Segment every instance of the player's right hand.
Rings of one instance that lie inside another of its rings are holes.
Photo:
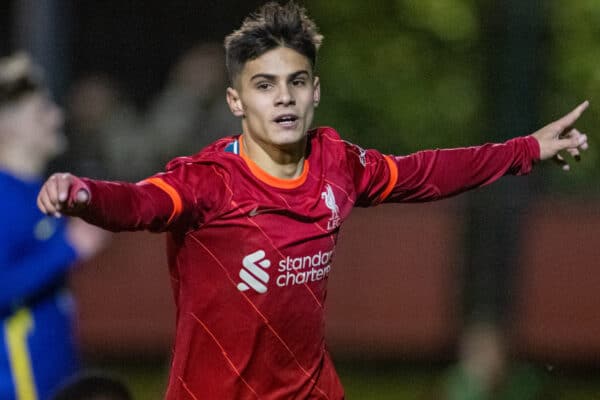
[[[563,170],[569,170],[570,168],[565,158],[559,153],[567,152],[579,162],[580,156],[580,151],[588,149],[587,136],[575,128],[574,124],[588,107],[590,102],[585,101],[568,114],[533,133],[531,136],[537,139],[540,147],[540,160],[552,159],[561,166]]]
[[[68,173],[55,173],[49,177],[40,190],[37,200],[38,208],[45,214],[59,217],[63,214],[68,215],[75,215],[89,202],[90,196],[89,192],[77,177]],[[76,193],[71,193],[76,189]]]

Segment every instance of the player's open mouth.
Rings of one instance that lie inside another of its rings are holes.
[[[274,122],[283,127],[294,127],[299,118],[299,117],[293,114],[283,114],[285,115],[281,115],[274,119]]]

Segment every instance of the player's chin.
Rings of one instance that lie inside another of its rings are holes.
[[[303,127],[298,127],[295,129],[285,129],[281,130],[279,129],[274,133],[273,138],[273,142],[279,146],[292,145],[296,145],[300,142],[302,142],[307,134]]]
[[[282,147],[295,147],[299,145],[304,145],[306,140],[306,133],[299,133],[298,135],[290,136],[279,140],[279,145]]]

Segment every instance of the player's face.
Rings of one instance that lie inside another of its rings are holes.
[[[312,68],[308,58],[294,50],[284,47],[279,47],[265,53],[259,57],[246,63],[236,83],[236,89],[229,88],[227,95],[229,105],[234,115],[242,117],[244,133],[252,141],[263,147],[273,147],[283,149],[304,149],[306,141],[306,133],[313,120],[314,108],[320,97],[320,87],[318,78],[313,76]]]
[[[41,92],[26,96],[8,109],[6,114],[5,127],[12,143],[26,151],[33,157],[39,157],[45,160],[49,159],[61,153],[65,143],[62,131],[64,119],[62,111],[45,93]]]

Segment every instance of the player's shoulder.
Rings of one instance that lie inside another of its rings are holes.
[[[359,145],[344,139],[334,128],[328,127],[320,127],[312,131],[314,136],[313,142],[311,144],[312,149],[319,149],[313,152],[321,158],[326,168],[342,167],[360,170],[364,169],[371,162],[368,160],[374,161],[374,165],[378,163],[381,158],[382,154],[378,151],[374,149],[366,149]]]
[[[203,149],[193,155],[174,158],[166,165],[166,170],[169,171],[184,167],[221,166],[226,169],[235,157],[231,157],[234,153],[234,148],[239,145],[239,135],[224,137],[203,148]]]
[[[339,157],[344,158],[346,153],[354,149],[355,145],[342,138],[339,132],[334,128],[328,126],[318,127],[310,131],[309,132],[311,150],[319,149],[319,153],[323,154],[327,154],[331,157]]]
[[[327,126],[322,126],[311,129],[308,133],[311,139],[316,139],[322,141],[324,140],[327,141],[337,142],[342,140],[340,134],[335,128]]]

